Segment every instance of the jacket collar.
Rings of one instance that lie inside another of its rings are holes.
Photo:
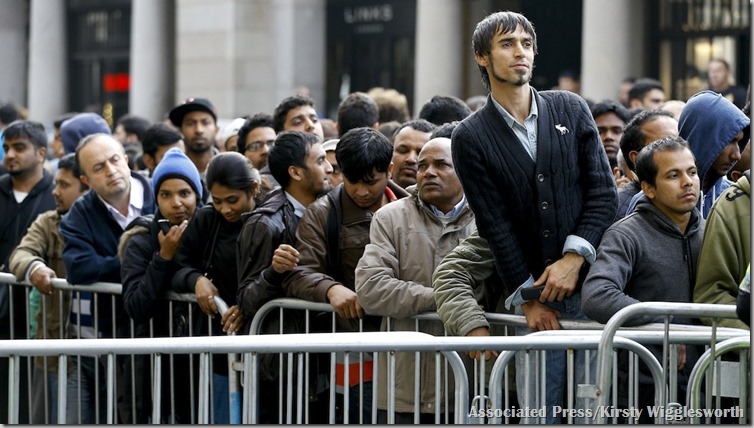
[[[53,180],[52,175],[48,173],[46,169],[43,169],[43,175],[39,182],[36,183],[29,193],[28,197],[32,197],[46,189],[52,184]],[[4,174],[0,179],[0,191],[7,195],[11,195],[13,191],[13,187],[12,179],[10,174]]]

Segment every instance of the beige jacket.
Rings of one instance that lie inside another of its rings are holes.
[[[34,261],[41,261],[53,270],[58,278],[66,278],[65,268],[62,260],[63,242],[62,238],[58,231],[61,217],[54,209],[40,214],[31,225],[19,244],[11,255],[9,260],[10,270],[20,282],[24,280],[28,269]],[[53,338],[68,338],[71,306],[71,291],[56,290],[52,295],[44,297],[44,307],[40,299],[40,310],[34,315],[38,326],[36,333],[36,339]],[[57,372],[57,357],[47,357],[47,371]],[[35,357],[35,367],[44,368],[44,360],[40,357]],[[43,323],[43,314],[46,318],[46,324]]]
[[[444,225],[419,198],[417,192],[410,197],[388,205],[375,212],[370,233],[370,241],[356,269],[356,289],[360,303],[367,313],[391,318],[390,331],[414,331],[417,323],[409,317],[422,313],[436,310],[431,277],[435,268],[445,256],[475,229],[474,215],[465,202],[459,214]],[[414,412],[415,353],[396,353],[396,394],[395,411],[400,412]],[[420,355],[420,412],[425,413],[434,413],[437,406],[444,410],[445,392],[441,390],[440,403],[436,403],[435,390],[435,355],[430,353]],[[379,364],[380,378],[379,382],[378,409],[387,409],[387,356],[380,353]],[[419,331],[440,336],[444,334],[442,322],[421,321],[419,325]],[[383,318],[381,330],[387,331],[387,319]],[[453,382],[449,381],[449,390],[452,401]]]

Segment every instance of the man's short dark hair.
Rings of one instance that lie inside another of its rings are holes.
[[[336,159],[346,179],[351,183],[364,182],[371,182],[374,178],[374,172],[386,173],[392,160],[393,148],[387,138],[378,131],[371,128],[363,127],[350,130],[340,138],[336,152]]]
[[[337,111],[337,120],[339,135],[340,137],[350,130],[359,127],[370,127],[379,121],[379,110],[377,105],[373,99],[365,93],[361,92],[353,92],[343,99],[339,105]]]
[[[646,94],[652,90],[656,89],[660,90],[664,92],[664,88],[658,80],[649,78],[643,78],[641,79],[637,79],[628,93],[628,102],[634,99],[643,100]]]
[[[465,102],[454,96],[449,96],[435,95],[421,107],[418,117],[424,119],[438,126],[455,121],[460,121],[469,116],[472,112]]]
[[[486,56],[491,53],[493,37],[500,33],[512,33],[519,26],[532,37],[533,47],[533,51],[536,56],[538,51],[537,46],[537,36],[533,24],[523,15],[519,13],[508,11],[501,11],[489,15],[477,24],[472,37],[472,47],[475,55]],[[485,67],[478,65],[481,74],[482,82],[487,89],[490,90],[490,80]]]
[[[394,141],[396,136],[403,129],[409,127],[420,132],[430,133],[434,131],[437,127],[432,123],[424,119],[415,119],[402,124],[397,128],[393,132],[390,142],[394,145]]]
[[[38,122],[23,120],[18,120],[11,123],[3,132],[3,136],[6,142],[13,139],[24,138],[28,139],[33,145],[35,149],[43,148],[47,149],[47,136],[44,126]]]
[[[284,131],[276,136],[275,143],[268,153],[268,166],[273,177],[284,190],[288,188],[291,180],[288,170],[289,166],[298,166],[307,169],[306,159],[312,146],[320,142],[319,137],[312,133],[296,131]]]
[[[620,148],[627,166],[631,171],[635,171],[635,165],[631,160],[629,154],[632,151],[640,151],[646,144],[646,136],[641,128],[644,124],[652,121],[661,116],[666,116],[675,119],[671,112],[659,109],[653,110],[644,110],[635,115],[626,125],[620,141]]]
[[[656,184],[656,178],[658,171],[657,163],[654,158],[654,153],[669,151],[679,151],[687,148],[691,152],[688,142],[681,137],[677,136],[667,136],[655,141],[642,149],[639,153],[636,163],[636,172],[640,182],[645,182],[654,187]]]
[[[309,97],[301,95],[296,95],[283,99],[275,109],[273,115],[273,119],[274,129],[276,133],[282,132],[288,112],[293,109],[308,105],[315,109],[314,101]]]
[[[460,122],[461,121],[455,121],[446,123],[438,127],[432,132],[430,136],[430,140],[437,138],[446,138],[450,139],[453,132]]]
[[[269,127],[275,129],[277,133],[273,119],[273,117],[266,113],[257,113],[245,121],[245,122],[238,132],[237,151],[242,154],[244,154],[246,150],[246,140],[249,133],[259,127]],[[285,116],[283,116],[284,121]]]
[[[58,170],[69,170],[76,179],[80,181],[80,191],[84,191],[90,188],[88,186],[79,180],[81,175],[79,167],[76,161],[74,153],[69,153],[60,158],[58,164]]]
[[[122,116],[117,120],[113,129],[119,125],[122,125],[126,134],[135,134],[140,142],[141,140],[142,142],[144,134],[151,124],[147,119],[140,117],[132,115],[127,114]]]
[[[183,138],[182,134],[173,127],[163,123],[157,123],[148,128],[143,134],[141,141],[142,143],[143,153],[154,157],[159,147],[162,147],[174,144]]]
[[[628,123],[630,119],[630,115],[627,109],[619,103],[613,100],[607,99],[593,105],[591,109],[592,117],[595,119],[600,116],[607,113],[613,113],[624,122],[624,124]]]
[[[0,105],[0,122],[7,125],[17,120],[18,118],[18,111],[15,105],[11,103]]]

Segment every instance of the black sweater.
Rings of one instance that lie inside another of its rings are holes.
[[[537,162],[533,161],[498,111],[489,96],[486,106],[459,124],[452,134],[452,155],[456,170],[476,219],[479,234],[489,242],[498,270],[509,292],[513,292],[533,274],[535,281],[549,264],[561,258],[564,244],[568,235],[576,235],[586,240],[596,249],[603,233],[612,223],[617,207],[616,189],[606,155],[590,112],[584,100],[574,94],[563,91],[533,92],[538,108]]]

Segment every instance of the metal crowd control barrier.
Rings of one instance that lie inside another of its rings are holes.
[[[42,356],[56,356],[64,364],[67,355],[107,356],[107,374],[109,381],[115,378],[115,355],[155,354],[158,359],[164,354],[199,354],[202,367],[200,372],[199,423],[209,423],[209,380],[207,364],[211,353],[243,353],[251,356],[246,363],[247,378],[255,379],[257,367],[255,361],[261,353],[278,353],[347,352],[396,352],[413,351],[440,352],[445,356],[453,371],[453,375],[459,380],[455,393],[456,422],[463,423],[466,419],[463,409],[467,409],[468,399],[466,372],[460,357],[451,349],[459,345],[458,338],[438,338],[427,334],[411,332],[328,333],[280,335],[175,338],[107,339],[72,341],[64,339],[34,340],[0,340],[0,357],[8,357],[12,362],[10,370],[11,381],[9,385],[10,407],[18,408],[18,378],[17,363],[21,357]],[[108,381],[107,406],[107,423],[114,423],[114,385]],[[242,423],[256,423],[254,407],[250,405],[251,415],[244,415]],[[58,372],[58,384],[65,384],[67,375],[65,369]],[[59,396],[59,415],[65,407],[65,393]],[[255,391],[254,386],[244,390],[244,402],[248,402],[250,391]],[[9,423],[18,423],[18,412],[12,412]],[[476,346],[480,346],[481,341],[476,341]]]
[[[100,301],[104,295],[110,295],[112,309],[112,329],[107,333],[115,337],[118,326],[115,309],[116,301],[122,293],[122,285],[113,283],[97,283],[85,285],[77,285],[69,284],[65,279],[57,278],[51,281],[54,288],[54,293],[71,292],[75,294],[82,292],[90,292],[94,295],[92,301],[93,307],[97,307],[98,303],[108,304]],[[26,293],[25,304],[29,308],[31,284],[17,281],[14,275],[7,273],[0,273],[0,284],[9,284],[10,314],[10,324],[2,327],[10,329],[11,338],[20,320],[14,314],[13,302],[12,297],[14,292],[21,292]],[[193,293],[180,294],[168,290],[163,297],[169,304],[168,308],[171,314],[176,304],[195,304],[196,300]],[[182,423],[196,422],[196,411],[193,397],[195,392],[194,365],[193,357],[189,364],[188,382],[190,386],[188,393],[191,397],[188,413],[191,419]],[[41,386],[43,390],[42,398],[44,410],[37,409],[45,423],[51,423],[49,384],[44,380]],[[25,380],[29,386],[28,395],[24,397],[29,404],[29,408],[21,410],[28,413],[30,422],[33,411],[32,384],[32,371],[33,365],[29,357],[24,365],[28,368],[28,376]],[[175,376],[173,364],[173,356],[170,354],[170,381],[168,398],[170,401],[168,410],[174,417],[176,410],[174,398],[177,392],[173,380]],[[62,332],[64,323],[61,323],[61,330],[58,335],[64,337],[69,334],[76,335],[74,339],[82,337],[81,324],[81,304],[76,308],[79,315],[74,315],[72,321],[79,326],[71,326],[68,332]],[[94,393],[91,399],[95,421],[101,421],[103,416],[100,412],[100,394]],[[135,375],[145,375],[134,368],[134,356],[130,355],[131,366],[127,369],[126,377],[132,388],[135,383]],[[94,374],[93,385],[94,391],[99,391],[101,383],[105,383],[104,379],[100,382],[100,364],[94,364]],[[72,361],[67,366],[69,370],[72,368],[81,377],[81,356],[74,356]],[[47,313],[42,310],[42,318],[39,327],[45,333],[44,340],[51,340],[47,335]],[[194,335],[193,329],[194,323],[191,310],[187,314],[188,318],[186,334],[190,336]],[[29,311],[24,311],[27,315],[23,321],[27,333],[31,331],[31,321],[35,315]],[[100,314],[92,310],[94,331],[99,332],[101,323]],[[151,372],[162,369],[163,361],[152,358],[149,363],[153,366]],[[70,319],[68,310],[63,308],[62,298],[58,310],[61,318]],[[172,315],[168,320],[168,328],[170,336],[177,332]],[[137,394],[131,388],[130,395],[131,407],[135,409],[136,405]],[[161,406],[161,396],[152,394],[154,406]],[[134,337],[134,321],[129,319],[130,325],[128,330],[130,337]],[[149,321],[149,336],[154,337],[153,319]],[[48,360],[44,359],[43,372],[48,373]],[[137,411],[131,413],[134,419],[127,422],[137,423]],[[45,304],[45,300],[50,296],[41,295],[41,304]],[[58,385],[58,390],[65,392],[65,385]],[[76,389],[81,390],[81,382]],[[153,389],[161,385],[152,385]],[[69,423],[75,423],[75,418]],[[149,378],[148,372],[145,377]],[[81,410],[79,406],[79,415]]]
[[[678,342],[681,338],[670,334],[669,330],[670,316],[678,316],[715,318],[736,318],[735,306],[729,305],[660,302],[643,302],[632,305],[621,310],[613,316],[605,326],[599,345],[598,354],[599,360],[596,385],[591,388],[591,397],[597,400],[597,407],[604,408],[608,403],[608,393],[612,379],[610,375],[613,362],[608,351],[613,349],[617,331],[626,321],[638,315],[665,316],[665,334],[662,339],[663,349],[663,359],[662,363],[663,377],[668,373],[667,364],[669,353],[668,347],[671,341]],[[701,344],[710,342],[713,355],[716,341],[720,338],[716,329],[713,328],[710,339],[700,341],[698,336],[683,338],[684,341],[691,340]],[[726,329],[731,335],[750,336],[748,331],[733,329]],[[662,387],[660,391],[660,403],[667,403],[666,388]],[[600,413],[594,421],[599,424],[604,424],[606,417]]]
[[[691,373],[689,380],[689,387],[687,393],[687,402],[690,409],[700,409],[701,405],[700,401],[701,385],[709,367],[715,359],[724,354],[731,351],[736,350],[750,349],[750,336],[745,336],[728,339],[716,344],[716,346],[707,350],[701,357]],[[742,358],[740,365],[740,381],[744,383],[749,377],[746,363],[747,359]],[[707,424],[710,416],[694,412],[690,417],[690,423],[700,423],[702,415],[707,418]],[[740,399],[742,403],[748,403],[748,392],[747,388],[740,388],[741,392]],[[719,372],[716,376],[716,370],[711,371],[714,378],[710,383],[720,379]],[[739,418],[739,423],[745,423],[746,414],[742,414]],[[709,404],[705,407],[710,408]]]
[[[508,408],[508,390],[500,382],[508,383],[507,367],[510,360],[517,351],[525,350],[562,349],[594,349],[595,343],[605,329],[599,344],[601,350],[619,348],[628,348],[649,365],[655,385],[657,384],[656,367],[660,366],[663,385],[667,372],[666,368],[667,358],[660,364],[655,357],[640,345],[663,344],[665,357],[669,355],[668,348],[676,343],[701,344],[711,346],[710,355],[719,355],[718,349],[724,344],[716,345],[717,341],[743,337],[748,338],[749,332],[744,330],[696,326],[672,325],[668,322],[631,328],[621,327],[615,319],[620,319],[617,314],[607,327],[591,321],[560,320],[561,326],[566,330],[530,334],[525,337],[512,337],[458,338],[429,336],[438,339],[430,345],[425,342],[416,349],[401,348],[400,352],[435,352],[436,362],[447,352],[456,351],[488,349],[504,350],[492,367],[492,373],[487,384],[485,384],[485,362],[473,361],[474,385],[472,390],[467,383],[460,385],[459,381],[470,382],[466,371],[461,379],[457,377],[455,368],[451,367],[456,384],[452,394],[456,399],[452,407],[446,402],[446,409],[453,409],[455,419],[470,422],[476,421],[468,415],[468,403],[472,398],[484,407],[487,401],[500,408],[501,390],[505,392],[506,408]],[[277,353],[290,352],[287,359],[289,367],[294,366],[294,357],[298,368],[296,384],[299,388],[309,380],[302,378],[309,368],[304,368],[311,352],[335,354],[346,350],[354,352],[374,352],[375,361],[379,351],[368,351],[346,346],[349,342],[344,341],[350,336],[343,336],[343,347],[330,348],[325,344],[320,344],[308,351],[299,348],[297,344],[292,345],[296,351],[285,351],[281,347],[274,351],[244,351],[243,385],[248,385],[243,390],[241,421],[258,421],[259,389],[259,359],[263,353]],[[647,313],[641,305],[653,308],[649,313],[663,315],[689,315],[699,317],[735,317],[734,309],[719,305],[705,305],[658,303],[644,303],[625,309],[640,313]],[[283,308],[301,311],[334,312],[330,304],[307,302],[295,299],[279,299],[266,304],[251,322],[251,333],[259,332],[263,318],[276,308]],[[191,422],[211,421],[212,406],[208,399],[211,395],[211,382],[209,374],[211,369],[211,360],[208,355],[200,355],[199,400],[192,399],[192,408],[195,401],[199,403],[197,419]],[[161,355],[153,355],[152,360],[152,368],[154,380],[152,387],[153,404],[152,421],[160,421],[161,413],[160,401],[162,397],[159,392],[163,377],[159,374],[162,363]],[[116,295],[120,293],[120,284],[99,284],[83,286],[70,285],[60,278],[53,281],[56,288],[78,291],[94,291]],[[598,367],[597,385],[578,385],[578,396],[584,398],[595,398],[602,397],[606,401],[609,394],[597,395],[598,388],[604,388],[604,378],[599,377],[604,371],[602,358]],[[521,316],[489,313],[485,315],[491,323],[509,327],[526,326],[525,318]],[[115,378],[108,368],[107,394],[108,398],[106,414],[108,422],[116,420],[113,399],[115,392]],[[212,341],[224,338],[216,337],[175,338],[184,341],[180,352],[166,352],[171,359],[174,354],[186,353],[194,355],[203,353],[192,349],[194,341],[199,339]],[[14,375],[8,385],[9,391],[17,391],[21,380],[17,375],[21,356],[11,358],[9,370]],[[100,346],[90,342],[104,343],[102,338],[95,341],[89,340],[74,341],[58,340],[67,343],[68,354],[76,356],[75,346]],[[309,423],[299,412],[294,420],[291,414],[293,405],[292,394],[289,386],[286,412],[289,423]],[[58,385],[58,411],[62,413],[65,422],[65,383]],[[415,316],[417,329],[420,321],[432,321],[439,322],[439,316],[433,312]],[[664,388],[654,388],[660,404],[667,402],[666,397],[673,397],[674,391],[667,392]],[[196,301],[193,294],[180,295],[170,292],[169,300],[191,302]],[[122,352],[109,355],[103,351],[100,355],[106,355],[110,364],[114,364],[115,355],[137,355],[139,352]],[[15,340],[16,345],[26,342],[34,342],[39,346],[46,347],[57,339],[49,339],[44,341],[27,341]],[[0,274],[0,283],[18,284],[13,276],[8,274]],[[460,393],[459,388],[464,389],[465,405],[460,408],[457,398]],[[694,382],[701,382],[700,377],[705,370],[696,366]],[[389,397],[388,410],[394,409],[394,385],[386,385],[393,389],[393,395]],[[302,408],[302,397],[307,397],[299,391],[297,397],[299,410]],[[287,335],[281,339],[299,341],[299,335]],[[143,354],[162,354],[161,348],[157,347]],[[572,388],[569,388],[568,403],[570,409],[573,404]],[[225,353],[222,347],[213,346],[211,350],[215,353]],[[747,388],[742,388],[741,402],[745,402]],[[18,421],[18,406],[10,414]],[[293,385],[292,371],[289,371],[287,383]],[[65,373],[66,358],[62,358],[61,367]],[[256,339],[262,338],[266,341],[271,335],[258,335]],[[487,400],[486,385],[489,386],[491,399]],[[371,334],[362,333],[361,339],[371,338]],[[573,384],[573,375],[569,374],[569,385]],[[569,413],[567,420],[572,423],[573,419]],[[674,313],[666,308],[675,306]],[[572,363],[569,362],[568,371],[572,370]],[[451,393],[446,393],[446,400],[451,397]],[[403,334],[403,332],[390,332],[389,334]],[[230,375],[235,374],[231,364]],[[348,333],[334,333],[338,335],[348,335]],[[725,344],[723,349],[727,349],[731,345]],[[418,386],[418,374],[414,381]],[[373,417],[377,406],[373,405]],[[612,340],[605,338],[611,333]],[[304,407],[308,406],[308,400],[305,400]],[[311,334],[308,336],[319,336],[322,334]],[[610,368],[606,372],[614,375]],[[600,352],[600,359],[606,353]],[[740,370],[746,371],[746,367],[742,366]],[[439,370],[435,373],[439,380]],[[63,372],[63,380],[68,375]],[[707,382],[708,390],[712,382]],[[697,387],[693,393],[699,394]],[[335,395],[331,388],[331,398]],[[333,422],[331,412],[329,421]],[[620,315],[625,318],[632,315]],[[375,367],[375,379],[378,374]],[[613,380],[613,389],[617,386]],[[230,391],[232,400],[234,391]],[[669,352],[673,357],[676,352]],[[388,418],[393,416],[391,410]],[[11,393],[12,398],[18,395]],[[96,355],[83,353],[80,355]],[[436,418],[440,417],[436,410]],[[346,379],[348,369],[346,364]],[[543,369],[538,366],[535,370]],[[596,417],[595,422],[601,421]],[[698,400],[698,396],[692,397]]]

